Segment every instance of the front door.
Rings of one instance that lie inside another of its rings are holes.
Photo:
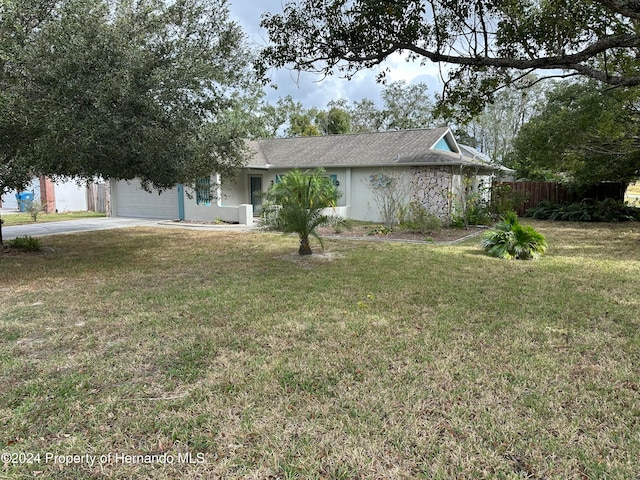
[[[262,194],[263,196],[262,187],[262,176],[250,176],[250,197],[251,203],[253,207],[254,214],[260,214],[262,206]]]

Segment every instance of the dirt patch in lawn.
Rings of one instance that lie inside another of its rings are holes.
[[[374,240],[386,240],[436,243],[452,243],[463,240],[467,238],[475,236],[487,230],[487,227],[471,227],[464,229],[444,228],[427,234],[423,234],[399,228],[394,229],[392,232],[384,234],[380,233],[375,233],[376,226],[368,225],[356,225],[349,228],[345,228],[338,231],[332,226],[322,227],[317,229],[320,236],[328,238],[346,238]]]
[[[282,258],[287,261],[297,264],[303,268],[310,269],[316,264],[328,263],[343,257],[343,255],[335,252],[324,250],[320,248],[315,248],[312,255],[301,255],[297,253],[291,253],[283,256]]]

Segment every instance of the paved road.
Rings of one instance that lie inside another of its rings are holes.
[[[19,236],[28,236],[37,237],[49,235],[65,234],[99,230],[142,226],[149,227],[149,226],[167,228],[190,228],[197,229],[247,231],[253,229],[244,225],[217,225],[185,224],[165,220],[151,219],[142,219],[111,217],[99,217],[94,218],[71,220],[57,222],[39,223],[16,226],[4,226],[2,229],[3,240],[10,240]]]

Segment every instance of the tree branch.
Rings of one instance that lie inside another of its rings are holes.
[[[640,20],[640,1],[636,0],[594,0],[614,13],[618,13],[637,20]]]

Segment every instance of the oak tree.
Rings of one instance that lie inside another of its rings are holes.
[[[3,187],[15,188],[19,182],[8,182],[3,170],[15,165],[34,173],[58,177],[131,179],[138,176],[146,186],[164,189],[179,183],[192,184],[196,178],[216,172],[224,176],[232,175],[245,160],[244,143],[248,126],[234,113],[255,80],[251,63],[252,54],[245,45],[243,32],[229,17],[225,0],[27,0],[3,2],[0,11],[0,27],[3,33],[0,63],[0,156]]]
[[[640,93],[639,89],[627,90],[611,90],[604,92],[593,82],[558,83],[549,93],[540,113],[524,124],[517,137],[514,146],[514,153],[507,163],[513,168],[517,169],[520,176],[536,180],[561,180],[571,184],[579,189],[602,181],[628,183],[640,179]]]

